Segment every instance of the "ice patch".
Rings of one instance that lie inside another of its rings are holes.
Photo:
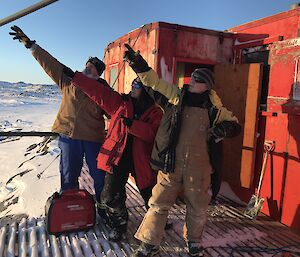
[[[0,179],[0,219],[7,220],[10,215],[16,217],[22,215],[33,217],[38,217],[44,214],[44,206],[47,198],[60,189],[59,158],[56,158],[60,152],[57,144],[57,140],[47,141],[47,138],[39,137],[0,137],[0,170],[1,174]],[[51,131],[51,126],[56,116],[58,110],[61,97],[57,86],[35,85],[31,85],[23,83],[4,83],[0,82],[0,131]],[[45,170],[40,178],[37,175],[43,171]],[[53,160],[53,162],[47,169],[47,167]]]
[[[12,127],[12,123],[7,120],[2,120],[4,121],[0,121],[0,129],[4,129],[8,127]]]
[[[246,203],[242,201],[241,200],[233,191],[230,186],[228,182],[222,182],[221,187],[219,193],[219,194],[224,196],[236,203],[243,205],[247,204]]]
[[[21,101],[17,101],[16,99],[0,99],[0,104],[7,105],[15,105],[17,104],[20,105],[25,103]]]
[[[32,122],[28,121],[25,121],[21,119],[17,119],[16,122],[17,123],[23,125],[32,125]]]

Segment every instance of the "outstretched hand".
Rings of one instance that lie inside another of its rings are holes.
[[[134,51],[130,45],[128,44],[124,44],[124,45],[127,49],[124,53],[123,57],[124,61],[127,61],[133,70],[137,73],[145,72],[150,70],[150,69],[147,63],[142,56],[141,56],[139,51]]]
[[[124,45],[127,49],[124,53],[123,59],[129,63],[130,64],[132,62],[134,62],[136,57],[139,53],[139,51],[137,52],[134,51],[130,45],[125,43]]]
[[[9,32],[10,35],[13,36],[13,40],[20,40],[18,41],[24,44],[26,48],[31,48],[32,45],[35,44],[36,41],[32,41],[18,26],[12,26],[11,29],[15,32]]]

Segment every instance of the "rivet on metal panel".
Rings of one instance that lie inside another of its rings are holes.
[[[157,51],[154,47],[152,50],[152,54],[154,55],[158,52]]]
[[[224,40],[224,33],[223,32],[219,32],[219,43],[222,44],[223,44]]]
[[[177,38],[177,33],[178,31],[176,26],[173,30],[174,34],[174,38]]]
[[[120,43],[119,41],[118,46],[121,47],[121,42]]]
[[[131,42],[131,38],[129,36],[128,38],[128,44],[132,43]]]

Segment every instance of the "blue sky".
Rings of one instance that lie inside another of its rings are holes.
[[[13,82],[22,81],[36,83],[53,83],[50,78],[46,75],[27,49],[17,41],[13,41],[8,34],[12,25],[16,25],[22,28],[27,35],[63,63],[75,70],[82,70],[87,58],[93,56],[103,57],[104,48],[110,42],[145,23],[162,21],[211,29],[222,30],[280,12],[288,10],[295,0],[253,0],[249,1],[237,0],[214,0],[210,1],[196,0],[153,0],[149,1],[137,0],[124,1],[120,0],[108,0],[104,1],[98,0],[61,0],[47,7],[4,26],[0,27],[0,81],[6,81]],[[35,3],[40,0],[0,0],[0,19],[12,14]]]

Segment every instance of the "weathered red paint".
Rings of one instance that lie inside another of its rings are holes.
[[[232,59],[233,34],[229,33],[190,27],[174,24],[170,24],[162,22],[148,24],[129,33],[121,37],[107,46],[104,60],[108,67],[105,72],[105,78],[111,83],[109,74],[111,65],[117,65],[120,72],[118,81],[120,86],[119,92],[125,92],[130,90],[130,83],[135,76],[127,64],[121,69],[123,65],[123,61],[124,43],[129,43],[134,49],[138,49],[152,67],[165,79],[170,82],[176,82],[177,67],[178,63],[193,64],[203,64],[230,63]]]
[[[255,51],[255,47],[266,46],[266,51],[269,51],[269,57],[267,61],[271,71],[267,75],[269,82],[265,82],[266,106],[262,107],[259,119],[257,146],[256,152],[254,178],[252,187],[248,189],[232,185],[233,189],[241,199],[247,202],[255,191],[258,183],[263,156],[263,144],[265,140],[275,141],[276,147],[267,164],[266,174],[263,182],[262,195],[266,200],[262,210],[265,213],[291,227],[300,231],[300,164],[300,102],[292,99],[292,92],[294,81],[300,79],[300,71],[295,75],[296,58],[300,56],[300,44],[296,38],[299,36],[300,20],[300,9],[295,9],[268,17],[229,29],[229,32],[216,31],[159,22],[148,24],[125,35],[108,45],[105,56],[105,62],[108,67],[105,72],[105,78],[112,84],[110,77],[110,72],[113,67],[117,67],[120,74],[118,81],[119,86],[118,91],[123,92],[129,92],[132,79],[136,76],[127,64],[123,68],[123,61],[124,43],[129,43],[139,50],[149,63],[159,74],[164,79],[180,85],[189,81],[191,71],[199,65],[232,64],[246,63],[242,50],[249,49]]]
[[[259,139],[257,151],[255,175],[255,182],[252,188],[248,190],[238,188],[234,188],[238,195],[246,202],[257,185],[258,178],[262,162],[263,149],[262,145],[263,141],[268,140],[275,141],[276,147],[274,152],[268,162],[261,193],[266,201],[263,207],[262,211],[277,220],[291,227],[300,231],[300,189],[299,185],[300,177],[300,130],[299,101],[293,101],[293,88],[294,80],[300,80],[298,72],[295,77],[295,69],[296,61],[300,56],[300,43],[298,37],[300,9],[295,9],[252,22],[230,29],[231,32],[236,32],[234,50],[236,63],[243,63],[242,50],[246,48],[262,45],[267,45],[269,50],[269,58],[268,63],[270,66],[269,81],[268,86],[267,107],[267,111],[261,112],[260,119],[260,127],[258,132],[261,135]]]

